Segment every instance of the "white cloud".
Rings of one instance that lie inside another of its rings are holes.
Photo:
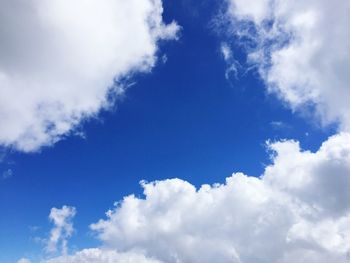
[[[64,206],[60,209],[56,208],[52,208],[50,212],[49,219],[54,225],[50,233],[50,236],[47,242],[46,251],[52,253],[57,252],[59,244],[61,247],[61,253],[66,256],[68,248],[68,239],[70,238],[74,231],[72,220],[76,214],[76,210],[74,207]]]
[[[229,12],[239,19],[242,20],[251,20],[258,24],[262,22],[269,15],[271,11],[269,7],[269,6],[272,1],[270,0],[228,0],[229,2]]]
[[[94,249],[85,249],[74,254],[69,256],[63,256],[45,261],[45,263],[159,263],[159,261],[148,258],[141,254],[135,252],[119,253],[113,250],[93,248]]]
[[[16,262],[19,263],[31,263],[31,261],[29,259],[25,258],[21,258],[21,259]]]
[[[221,46],[221,50],[224,60],[227,61],[231,59],[232,57],[232,51],[228,45],[227,43],[222,43]]]
[[[223,42],[220,49],[222,55],[227,65],[226,71],[225,74],[226,79],[229,79],[231,73],[232,73],[237,80],[238,69],[240,66],[237,60],[235,60],[233,53],[230,47],[227,43]]]
[[[125,262],[121,258],[127,259],[137,256],[154,259],[163,262],[254,262],[264,263],[277,262],[281,263],[308,262],[326,263],[331,262],[344,263],[350,261],[350,134],[344,133],[330,137],[316,152],[302,151],[297,141],[285,141],[267,144],[271,150],[272,164],[266,168],[264,173],[260,178],[250,177],[241,173],[236,173],[229,177],[224,184],[204,185],[197,189],[191,183],[178,179],[171,179],[149,183],[142,182],[145,197],[127,196],[111,210],[107,212],[107,218],[91,225],[92,229],[98,233],[98,238],[102,241],[103,249],[93,249],[83,250],[71,256],[62,257],[48,262]]]
[[[109,108],[108,92],[112,92],[115,97],[123,92],[123,86],[114,83],[122,78],[136,72],[147,72],[154,66],[156,60],[157,42],[161,39],[175,38],[178,27],[174,22],[166,26],[162,20],[162,0],[87,0],[28,0],[0,0],[0,36],[1,40],[0,55],[0,144],[12,147],[22,151],[35,151],[46,145],[51,145],[73,131],[75,127],[85,119],[96,116],[101,108]]]
[[[270,92],[274,92],[290,105],[293,110],[305,109],[310,106],[314,107],[323,124],[339,121],[341,130],[350,130],[350,61],[350,33],[348,29],[350,22],[350,2],[346,0],[329,1],[325,0],[308,0],[304,1],[282,0],[226,0],[229,4],[229,14],[233,21],[230,30],[243,39],[242,44],[248,44],[245,41],[247,37],[254,41],[257,46],[247,48],[250,62],[257,63],[261,76],[265,81]],[[254,24],[256,31],[251,29],[249,22]],[[269,22],[273,21],[272,27]]]

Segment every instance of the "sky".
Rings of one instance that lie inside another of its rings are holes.
[[[0,0],[0,263],[119,262],[238,262],[249,263],[282,262],[350,262],[350,88],[350,34],[347,28],[350,21],[350,5],[348,1],[307,0],[297,3],[291,0],[131,0],[75,1],[61,0]]]

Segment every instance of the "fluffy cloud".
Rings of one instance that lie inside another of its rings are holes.
[[[54,225],[50,233],[50,236],[47,242],[46,250],[51,253],[57,252],[59,243],[61,246],[61,253],[66,256],[67,252],[67,248],[68,240],[72,235],[74,230],[72,220],[76,214],[76,210],[74,207],[64,206],[60,209],[56,208],[52,208],[49,217],[50,220]]]
[[[348,28],[350,21],[350,2],[346,0],[329,1],[325,0],[308,0],[304,1],[282,0],[227,0],[229,7],[228,13],[232,21],[230,29],[242,40],[242,44],[247,47],[249,62],[254,63],[258,66],[260,74],[266,83],[270,92],[274,93],[287,102],[293,110],[312,108],[324,124],[336,121],[340,122],[341,130],[350,130],[350,89],[349,85],[350,79],[350,32]],[[247,46],[247,38],[254,44]]]
[[[163,262],[253,262],[270,263],[317,262],[321,263],[332,262],[350,262],[350,134],[344,133],[329,138],[317,152],[302,151],[297,141],[284,141],[270,144],[272,163],[259,178],[237,173],[226,179],[225,184],[203,185],[198,189],[188,182],[178,179],[172,179],[148,183],[142,182],[145,197],[127,196],[111,210],[107,212],[107,218],[91,225],[92,230],[96,231],[104,249],[93,249],[83,250],[73,255],[54,259],[48,262],[125,262],[133,262],[133,256],[141,257],[140,261],[149,258]]]
[[[123,78],[135,72],[145,72],[150,70],[156,61],[157,43],[160,39],[175,38],[178,27],[174,22],[166,26],[162,20],[162,0],[87,0],[28,0],[0,0],[0,36],[1,40],[0,55],[0,145],[9,146],[22,151],[34,151],[45,145],[51,145],[73,130],[82,121],[97,114],[101,108],[108,108],[111,102],[109,98],[112,92],[114,98],[123,92],[123,87],[117,83]]]

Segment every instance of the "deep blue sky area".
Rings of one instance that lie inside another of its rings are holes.
[[[131,193],[143,194],[138,182],[144,179],[148,181],[178,177],[199,186],[204,183],[221,183],[234,172],[240,171],[253,176],[259,176],[270,161],[264,145],[265,141],[285,138],[299,140],[303,148],[315,150],[332,131],[306,122],[300,114],[294,114],[274,96],[267,93],[256,72],[240,73],[237,81],[233,76],[227,80],[225,76],[226,65],[220,53],[221,41],[211,24],[218,7],[208,0],[200,4],[195,1],[169,1],[164,1],[165,21],[175,20],[183,27],[178,41],[164,42],[160,45],[159,57],[167,56],[166,64],[160,61],[150,74],[140,74],[132,78],[133,85],[128,89],[123,99],[119,100],[114,111],[101,113],[98,119],[87,121],[81,128],[87,137],[69,136],[51,148],[44,148],[40,153],[26,154],[8,152],[0,165],[1,171],[13,169],[13,177],[0,181],[0,212],[0,228],[3,232],[0,238],[0,251],[7,251],[6,255],[0,254],[0,262],[13,262],[27,253],[35,253],[43,247],[34,237],[46,237],[50,227],[47,217],[51,208],[66,205],[76,206],[78,212],[74,222],[77,232],[69,243],[74,247],[86,247],[96,242],[89,232],[88,226],[104,216],[105,211],[112,207],[114,202]],[[237,50],[232,50],[238,60],[244,57],[237,44]],[[272,122],[279,122],[283,124],[277,127]]]

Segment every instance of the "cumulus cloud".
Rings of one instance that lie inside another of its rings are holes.
[[[143,181],[144,198],[131,195],[118,202],[115,208],[107,212],[107,218],[99,221],[91,226],[103,244],[103,248],[82,250],[73,255],[54,259],[48,262],[125,262],[142,262],[146,259],[161,262],[251,262],[271,263],[317,262],[321,263],[332,262],[344,263],[350,261],[350,134],[343,133],[330,137],[316,152],[302,151],[297,141],[282,141],[268,144],[271,153],[272,163],[259,178],[237,173],[228,178],[224,184],[203,185],[198,189],[188,182],[178,179],[171,179],[148,183]],[[133,261],[133,257],[140,257],[140,260]]]
[[[56,208],[52,208],[50,212],[49,219],[54,225],[50,233],[50,237],[47,241],[47,245],[46,248],[47,252],[52,253],[57,252],[59,245],[61,248],[61,253],[66,256],[68,248],[68,239],[70,238],[74,231],[72,220],[76,214],[76,210],[74,207],[64,206],[60,209]]]
[[[1,40],[0,55],[0,145],[11,147],[23,151],[35,151],[46,145],[51,145],[73,131],[75,127],[85,119],[96,116],[100,109],[109,107],[111,102],[110,97],[114,98],[124,92],[123,86],[117,82],[135,72],[149,72],[156,62],[157,44],[159,40],[175,38],[178,27],[175,23],[164,25],[162,18],[162,0],[87,0],[27,0],[0,0],[0,36]]]
[[[25,258],[21,258],[21,259],[16,262],[19,263],[31,263],[31,261],[29,259]]]
[[[350,21],[350,2],[346,0],[338,0],[332,1],[318,0],[295,1],[291,0],[228,0],[228,13],[232,22],[229,30],[242,39],[241,44],[245,45],[248,53],[248,61],[257,65],[261,76],[266,83],[269,91],[275,93],[286,102],[294,110],[310,108],[317,115],[323,124],[328,124],[332,122],[339,122],[341,131],[350,131],[350,89],[349,85],[350,79],[350,32],[348,28]]]

